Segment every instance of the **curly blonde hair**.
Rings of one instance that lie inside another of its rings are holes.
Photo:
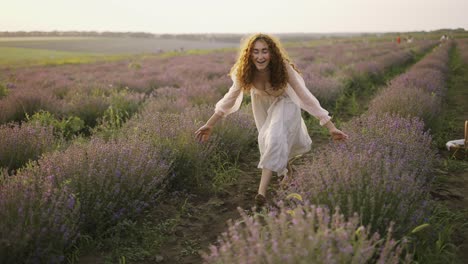
[[[270,82],[273,90],[277,91],[285,88],[288,81],[288,74],[285,63],[289,63],[297,71],[296,67],[291,62],[279,41],[275,38],[266,34],[258,33],[247,38],[240,51],[238,59],[231,69],[230,75],[235,74],[239,86],[246,92],[250,91],[254,79],[256,68],[252,60],[252,53],[255,42],[261,40],[265,42],[269,48],[270,56],[270,62],[268,66],[270,73]]]

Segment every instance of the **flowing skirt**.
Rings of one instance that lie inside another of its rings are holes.
[[[278,175],[284,175],[288,172],[287,168],[287,164],[290,159],[298,155],[304,154],[310,150],[312,141],[307,131],[307,128],[301,116],[301,110],[286,94],[276,97],[253,92],[252,95],[252,107],[256,125],[258,130],[258,143],[261,156],[259,161],[258,168],[264,168],[278,173]]]

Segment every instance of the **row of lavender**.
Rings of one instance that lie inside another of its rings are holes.
[[[403,243],[399,244],[392,238],[401,239],[416,227],[426,222],[432,208],[428,190],[433,179],[430,173],[435,161],[435,151],[431,147],[431,136],[425,131],[425,127],[440,109],[440,100],[445,95],[450,45],[444,45],[416,64],[407,72],[397,77],[373,100],[367,113],[348,122],[343,128],[351,137],[346,143],[329,144],[307,164],[300,167],[295,178],[278,196],[279,210],[272,210],[269,215],[244,216],[242,222],[231,224],[229,229],[203,258],[208,263],[389,263],[412,262],[412,255],[403,252]],[[301,205],[289,199],[298,195],[306,202]],[[380,238],[379,234],[385,235],[383,243],[376,243]]]
[[[334,52],[326,52],[326,47],[316,47],[316,49],[305,50],[301,50],[304,59],[298,61],[299,68],[304,70],[304,78],[308,87],[319,99],[322,104],[328,108],[333,107],[333,104],[344,91],[351,81],[358,81],[364,77],[376,77],[381,76],[391,68],[401,66],[413,60],[415,54],[423,54],[430,50],[436,44],[431,41],[420,42],[416,45],[396,45],[393,43],[380,43],[378,50],[372,46],[376,44],[365,43],[353,49],[350,49],[342,45],[334,47]],[[365,54],[368,56],[361,56]]]
[[[0,216],[2,220],[0,227],[0,259],[2,263],[14,263],[18,258],[27,263],[59,263],[64,261],[64,256],[83,234],[94,236],[103,235],[120,222],[140,216],[145,210],[158,206],[160,194],[167,188],[167,184],[179,184],[187,187],[209,188],[211,174],[217,165],[215,158],[222,154],[223,163],[252,148],[255,128],[251,117],[242,111],[234,116],[229,124],[218,126],[217,136],[207,145],[193,141],[193,131],[202,124],[199,120],[208,118],[213,109],[205,107],[192,107],[180,114],[163,113],[155,111],[159,106],[153,102],[149,103],[141,115],[133,117],[123,128],[120,135],[108,141],[95,137],[88,142],[76,142],[65,150],[45,154],[36,162],[20,170],[17,174],[4,179],[0,186]]]
[[[193,141],[193,133],[200,124],[197,118],[205,118],[214,110],[206,108],[191,107],[178,114],[159,112],[161,108],[154,99],[148,101],[141,115],[133,117],[122,130],[119,136],[107,141],[94,136],[87,142],[76,141],[65,150],[47,153],[37,161],[20,170],[14,175],[3,178],[0,182],[0,216],[3,220],[0,226],[0,263],[13,263],[19,259],[27,263],[62,263],[65,255],[76,243],[82,234],[94,236],[103,235],[119,222],[137,217],[149,208],[157,206],[159,197],[169,182],[173,183],[174,179],[185,179],[201,184],[201,177],[209,174],[209,158],[215,156],[225,149],[229,149],[231,153],[239,153],[241,148],[250,147],[254,137],[252,133],[254,128],[251,118],[247,118],[241,114],[237,115],[239,122],[233,124],[231,128],[220,127],[220,135],[226,134],[222,140],[213,140],[210,145],[203,145]],[[36,156],[30,155],[29,158],[34,158],[53,147],[53,131],[34,124],[24,124],[20,127],[14,124],[1,126],[0,131],[5,132],[4,146],[27,139],[37,142],[36,146],[25,146],[21,149],[31,148],[36,151]],[[211,73],[212,67],[199,67],[201,71],[197,79],[202,79]],[[23,162],[14,155],[3,155],[10,160],[6,165],[11,167],[13,161],[19,163]],[[23,155],[13,149],[22,146],[11,146],[11,153]],[[7,134],[15,131],[16,137]],[[238,143],[236,138],[246,138]]]
[[[233,51],[206,55],[194,55],[169,58],[152,58],[134,62],[129,61],[102,63],[90,65],[74,65],[55,67],[36,67],[4,71],[0,77],[0,83],[8,89],[8,95],[0,99],[0,123],[23,120],[26,114],[32,115],[40,109],[50,112],[57,116],[76,116],[84,120],[87,125],[93,126],[109,106],[119,104],[127,112],[135,112],[145,97],[155,91],[157,96],[177,97],[181,94],[189,93],[184,98],[190,102],[178,101],[174,104],[181,108],[189,103],[211,103],[228,88],[229,80],[226,75],[235,58]],[[290,52],[297,55],[296,62],[303,68],[305,79],[319,99],[324,102],[333,101],[343,88],[343,80],[350,78],[353,73],[370,72],[379,70],[408,59],[411,49],[422,50],[432,47],[435,43],[422,41],[412,46],[396,46],[392,43],[372,43],[344,44],[311,48],[306,54],[303,48],[292,48]],[[311,54],[317,54],[315,58],[311,58]],[[342,63],[344,57],[347,64]]]
[[[0,125],[1,136],[0,141],[0,167],[5,167],[11,171],[23,166],[28,159],[35,159],[43,153],[52,149],[61,142],[48,142],[46,138],[52,138],[57,131],[57,126],[72,127],[67,130],[76,131],[83,127],[83,119],[88,126],[92,126],[97,123],[97,118],[106,114],[109,110],[120,111],[124,117],[129,117],[131,112],[135,112],[141,108],[142,103],[145,99],[144,93],[137,92],[140,86],[135,85],[127,89],[120,83],[122,79],[140,81],[143,74],[148,76],[154,73],[154,77],[160,85],[168,85],[168,88],[161,88],[161,92],[165,89],[168,94],[177,87],[189,87],[183,89],[197,91],[201,99],[205,93],[205,99],[211,103],[221,96],[221,92],[216,90],[217,86],[227,90],[229,77],[219,76],[221,70],[229,71],[227,67],[220,67],[222,61],[229,61],[224,53],[214,53],[206,56],[191,56],[154,60],[152,65],[137,70],[127,67],[128,62],[120,62],[86,65],[69,65],[61,67],[43,67],[19,69],[8,73],[11,84],[17,87],[12,88],[10,94],[0,100],[0,115],[4,115],[8,120],[22,120],[25,114],[29,114],[31,125],[23,122],[22,126],[10,124]],[[190,106],[190,94],[181,94],[176,98],[187,103],[183,107]],[[164,111],[164,105],[175,106],[168,95],[161,103],[161,111]],[[47,129],[48,134],[44,136],[42,125],[54,125],[55,131]],[[146,80],[141,89],[152,89],[151,80]],[[65,118],[66,115],[78,116],[78,118]],[[75,110],[69,110],[71,105],[76,106]],[[155,72],[142,73],[151,69]],[[39,112],[33,115],[38,110],[49,112]],[[163,74],[166,69],[168,74]],[[9,117],[9,112],[14,114]],[[127,75],[118,77],[124,73]],[[209,88],[215,91],[209,92]]]
[[[159,88],[160,95],[148,101],[141,114],[131,119],[123,128],[120,135],[114,139],[107,141],[94,137],[87,143],[76,142],[64,151],[46,154],[36,163],[30,165],[13,176],[2,181],[0,192],[0,215],[4,220],[0,228],[1,237],[0,254],[2,261],[7,263],[19,258],[27,262],[62,262],[64,253],[72,247],[81,233],[90,234],[101,234],[122,220],[136,217],[146,209],[157,205],[159,195],[167,183],[193,184],[203,186],[212,169],[217,163],[211,159],[223,153],[226,157],[235,156],[252,146],[254,139],[254,125],[251,118],[244,112],[234,115],[228,124],[221,125],[210,145],[202,145],[193,141],[193,132],[213,112],[212,108],[185,105],[176,111],[174,109],[175,100],[193,102],[194,97],[207,98],[201,90],[210,88],[206,86],[189,86],[191,81],[202,79],[213,85],[211,79],[222,79],[213,72],[213,65],[195,67],[190,63],[185,62],[181,56],[168,61],[167,69],[189,64],[199,73],[191,75],[189,81],[170,71],[188,85],[177,88]],[[42,147],[46,148],[54,145],[46,139],[50,138],[41,134],[35,137],[42,142]],[[25,130],[29,126],[23,126],[25,129],[16,133],[27,138],[35,138]],[[18,129],[18,125],[7,125],[1,129]],[[182,89],[190,94],[174,92]],[[167,96],[173,94],[173,99]],[[169,102],[164,106],[163,101]],[[213,96],[212,101],[218,99]]]
[[[160,58],[144,60],[140,63],[125,61],[118,62],[100,63],[89,65],[71,65],[56,67],[38,67],[26,68],[4,73],[2,77],[10,88],[9,94],[0,100],[0,123],[24,120],[26,114],[32,115],[40,109],[45,110],[59,117],[70,116],[76,116],[82,119],[89,126],[94,126],[97,119],[103,115],[110,105],[117,106],[130,113],[135,112],[139,106],[153,90],[163,87],[177,88],[182,87],[211,87],[222,88],[228,86],[228,78],[219,78],[228,71],[228,63],[232,61],[234,54],[224,53],[215,53],[205,56],[186,56],[169,59]],[[196,69],[201,68],[201,73]]]
[[[135,112],[144,98],[144,91],[149,91],[160,86],[153,94],[159,105],[158,111],[179,113],[194,104],[213,104],[229,86],[229,79],[225,74],[228,70],[228,66],[233,58],[231,53],[217,53],[206,56],[198,56],[178,57],[170,59],[155,59],[144,61],[144,67],[139,68],[125,62],[119,62],[89,65],[56,67],[46,68],[42,67],[28,68],[6,72],[4,77],[9,81],[8,85],[13,87],[10,95],[0,100],[0,115],[4,115],[7,120],[22,120],[25,114],[32,115],[32,119],[38,121],[43,125],[52,125],[62,133],[69,135],[84,128],[84,123],[93,126],[96,122],[96,118],[113,109],[120,111],[125,119],[131,112]],[[53,132],[47,129],[48,135],[44,136],[43,128],[36,125],[25,125],[22,132],[18,125],[4,125],[0,128],[2,135],[0,142],[0,167],[6,167],[11,171],[24,165],[27,160],[36,159],[44,152],[51,150],[61,142],[49,142]],[[399,53],[402,48],[383,44],[348,44],[346,45],[315,47],[318,61],[312,65],[319,64],[328,57],[333,58],[327,63],[331,66],[338,57],[333,54],[333,50],[340,52],[344,49],[349,50],[348,63],[369,60],[378,54]],[[319,69],[314,67],[304,70],[305,80],[315,82],[310,86],[315,94],[327,87],[315,84],[320,83],[313,72]],[[297,49],[305,54],[297,59],[298,64],[310,59],[310,53],[305,53],[305,49]],[[61,116],[66,112],[80,117],[71,117],[58,121],[54,116]],[[40,109],[51,112],[31,114]],[[381,61],[381,68],[385,67],[389,62]],[[422,50],[429,44],[421,43]],[[123,86],[132,88],[123,90]],[[329,50],[327,54],[322,51]],[[359,57],[360,52],[364,58]]]
[[[118,62],[90,65],[28,68],[4,73],[11,86],[15,86],[10,95],[0,100],[0,117],[0,123],[10,120],[21,120],[29,114],[32,120],[39,121],[43,125],[52,125],[68,136],[85,128],[84,124],[95,126],[100,116],[100,123],[112,118],[111,114],[120,113],[117,118],[125,119],[138,110],[149,92],[158,105],[154,111],[180,113],[193,105],[212,104],[221,97],[229,85],[229,79],[226,75],[234,58],[232,53],[215,53],[208,55],[143,60],[143,65],[125,62]],[[302,52],[295,62],[300,65],[304,65],[303,75],[311,90],[321,100],[322,104],[332,104],[344,89],[346,80],[357,78],[363,74],[383,74],[384,69],[403,64],[412,58],[410,50],[426,51],[434,44],[430,42],[422,42],[415,46],[404,47],[386,43],[371,44],[367,43],[314,47],[311,52],[301,48],[291,50],[292,53]],[[35,159],[42,153],[52,149],[61,142],[51,144],[41,135],[30,136],[32,131],[41,131],[42,127],[32,128],[30,124],[23,129],[30,132],[12,133],[20,127],[14,128],[10,125],[2,125],[0,129],[4,136],[0,138],[0,167],[6,167],[10,170],[19,168],[29,159]],[[346,62],[350,62],[358,68],[354,71],[340,64],[341,57],[347,57]],[[372,72],[372,67],[363,72],[358,63],[372,65],[381,70],[377,72]],[[342,53],[345,49],[350,53],[346,56],[336,56],[333,52]],[[334,66],[324,74],[322,65]],[[311,55],[316,53],[314,63],[304,64],[312,60]],[[33,114],[40,109],[47,112]],[[15,152],[24,152],[24,156]],[[18,149],[18,144],[25,147]],[[328,78],[324,83],[323,78]]]

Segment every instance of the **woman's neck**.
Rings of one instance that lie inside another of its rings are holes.
[[[265,80],[269,80],[270,78],[270,73],[269,69],[266,69],[261,71],[256,69],[255,74],[258,79]]]

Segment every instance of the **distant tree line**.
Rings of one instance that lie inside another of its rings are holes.
[[[92,31],[0,31],[0,37],[49,37],[53,36],[78,37],[131,37],[148,38],[152,38],[156,36],[155,34],[143,32],[114,32],[106,31],[102,32]]]
[[[211,41],[234,42],[240,42],[247,34],[222,33],[188,34],[157,34],[145,32],[116,32],[106,31],[102,32],[94,31],[0,31],[0,37],[77,37],[109,37],[120,38],[124,37],[141,38],[153,38],[174,39],[178,39],[198,41]],[[376,32],[372,33],[368,32],[354,33],[340,33],[282,33],[274,34],[283,41],[306,41],[324,38],[333,38],[354,37],[358,36],[367,37],[376,37],[389,36],[401,33],[395,32]],[[400,32],[402,33],[418,35],[435,34],[445,33],[444,34],[464,35],[468,32],[463,28],[458,28],[454,29],[440,29],[432,31],[404,32]]]
[[[123,37],[146,38],[180,39],[198,41],[211,41],[234,42],[239,42],[246,34],[215,33],[195,34],[156,34],[144,32],[116,32],[106,31],[102,32],[94,31],[0,31],[0,37],[112,37],[119,38]],[[289,33],[285,33],[283,34],[275,34],[283,40],[287,40],[292,41],[296,40],[313,39],[319,38],[328,34]]]

